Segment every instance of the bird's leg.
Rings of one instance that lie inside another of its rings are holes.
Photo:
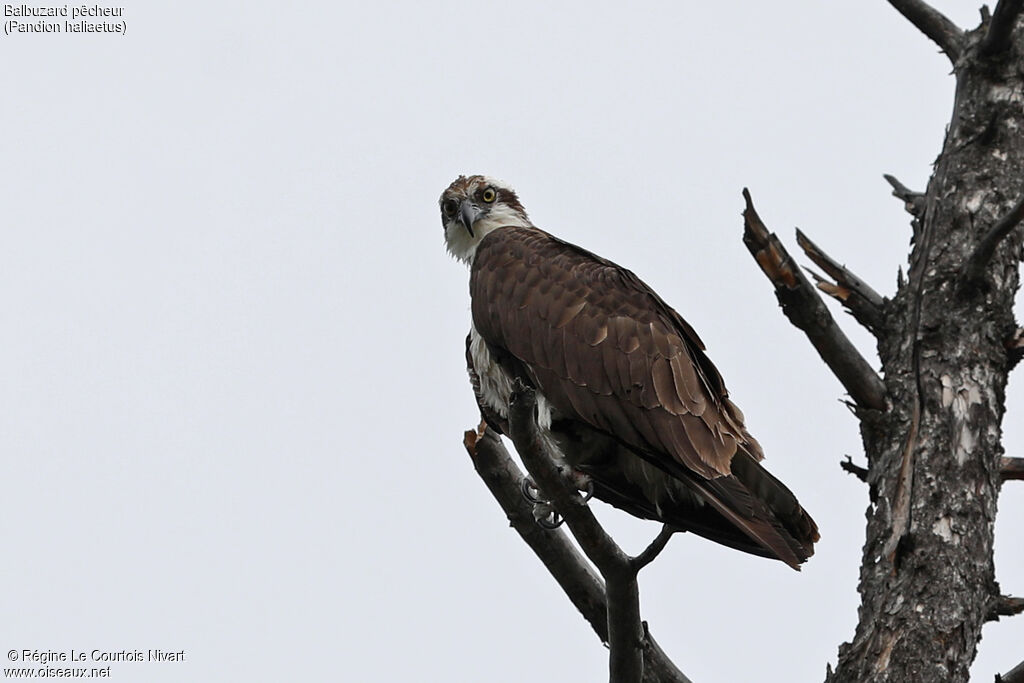
[[[521,492],[523,496],[532,506],[533,515],[538,524],[547,529],[554,529],[560,526],[564,522],[562,518],[547,499],[542,497],[542,493],[531,477],[527,476],[521,482]],[[580,498],[580,504],[586,505],[593,496],[594,490],[593,482],[590,476],[576,469],[570,469],[569,480],[582,494]]]
[[[592,478],[584,472],[574,468],[570,470],[569,478],[578,491],[582,492],[581,499],[581,504],[587,504],[594,494],[594,486]]]
[[[562,525],[564,520],[549,502],[539,503],[534,505],[532,510],[534,518],[538,525],[546,529],[551,530],[555,529]]]
[[[564,521],[548,500],[543,498],[539,489],[531,477],[527,476],[522,480],[521,491],[523,496],[532,506],[532,511],[535,521],[542,527],[550,530],[558,528]]]
[[[580,504],[587,504],[594,494],[594,486],[593,481],[590,476],[581,471],[573,469],[570,473],[570,480],[581,494],[580,499]],[[550,501],[542,497],[542,493],[530,476],[526,476],[522,481],[521,486],[521,491],[524,498],[533,505],[546,504]]]

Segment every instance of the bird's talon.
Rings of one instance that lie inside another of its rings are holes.
[[[591,479],[587,478],[583,488],[579,490],[583,491],[582,492],[581,499],[582,504],[587,504],[594,494],[594,485]]]
[[[594,496],[594,486],[592,478],[587,474],[579,470],[571,469],[568,474],[570,480],[573,484],[577,491],[581,492],[581,504],[585,504]]]
[[[526,477],[522,480],[521,487],[521,491],[524,498],[532,504],[536,505],[549,503],[546,500],[540,497],[541,493],[539,489],[530,477]]]
[[[564,520],[552,506],[548,503],[539,503],[534,505],[533,510],[533,515],[538,525],[545,529],[552,530],[561,526]]]

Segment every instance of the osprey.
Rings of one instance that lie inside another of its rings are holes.
[[[487,176],[459,176],[440,197],[441,220],[449,253],[469,265],[472,323],[466,350],[469,374],[483,418],[500,433],[507,432],[508,402],[516,377],[537,390],[539,426],[562,459],[593,482],[593,496],[639,517],[659,521],[745,552],[780,560],[795,568],[812,555],[818,527],[789,490],[758,463],[764,457],[758,443],[747,431],[742,413],[730,400],[721,376],[704,352],[705,347],[691,326],[631,271],[534,227],[512,188]]]

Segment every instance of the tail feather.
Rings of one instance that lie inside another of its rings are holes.
[[[814,554],[814,543],[819,539],[817,526],[789,489],[767,471],[748,453],[739,450],[732,460],[732,475],[709,480],[682,467],[672,467],[667,473],[696,495],[684,501],[662,496],[660,503],[651,499],[650,493],[624,476],[624,468],[613,464],[621,458],[637,457],[636,453],[620,451],[619,457],[595,460],[582,468],[595,479],[595,496],[638,517],[660,521],[747,553],[780,560],[796,569]],[[644,458],[662,465],[666,461]]]

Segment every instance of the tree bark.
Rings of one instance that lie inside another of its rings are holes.
[[[986,40],[988,25],[962,35],[955,53],[956,92],[952,120],[924,198],[919,230],[911,252],[908,279],[885,306],[878,347],[890,409],[858,411],[874,501],[867,511],[867,536],[861,566],[859,622],[852,642],[841,645],[837,669],[827,679],[834,682],[891,681],[966,681],[983,626],[1001,597],[993,565],[993,529],[1001,480],[1001,430],[1007,377],[1011,364],[1006,344],[1017,328],[1012,311],[1017,284],[1022,235],[1006,222],[1017,220],[1024,192],[1024,75],[1022,71],[1022,34],[1014,7],[1005,8],[996,40]],[[1011,12],[1012,39],[1007,39],[1006,12]],[[1004,47],[1003,52],[991,50],[993,42]]]

